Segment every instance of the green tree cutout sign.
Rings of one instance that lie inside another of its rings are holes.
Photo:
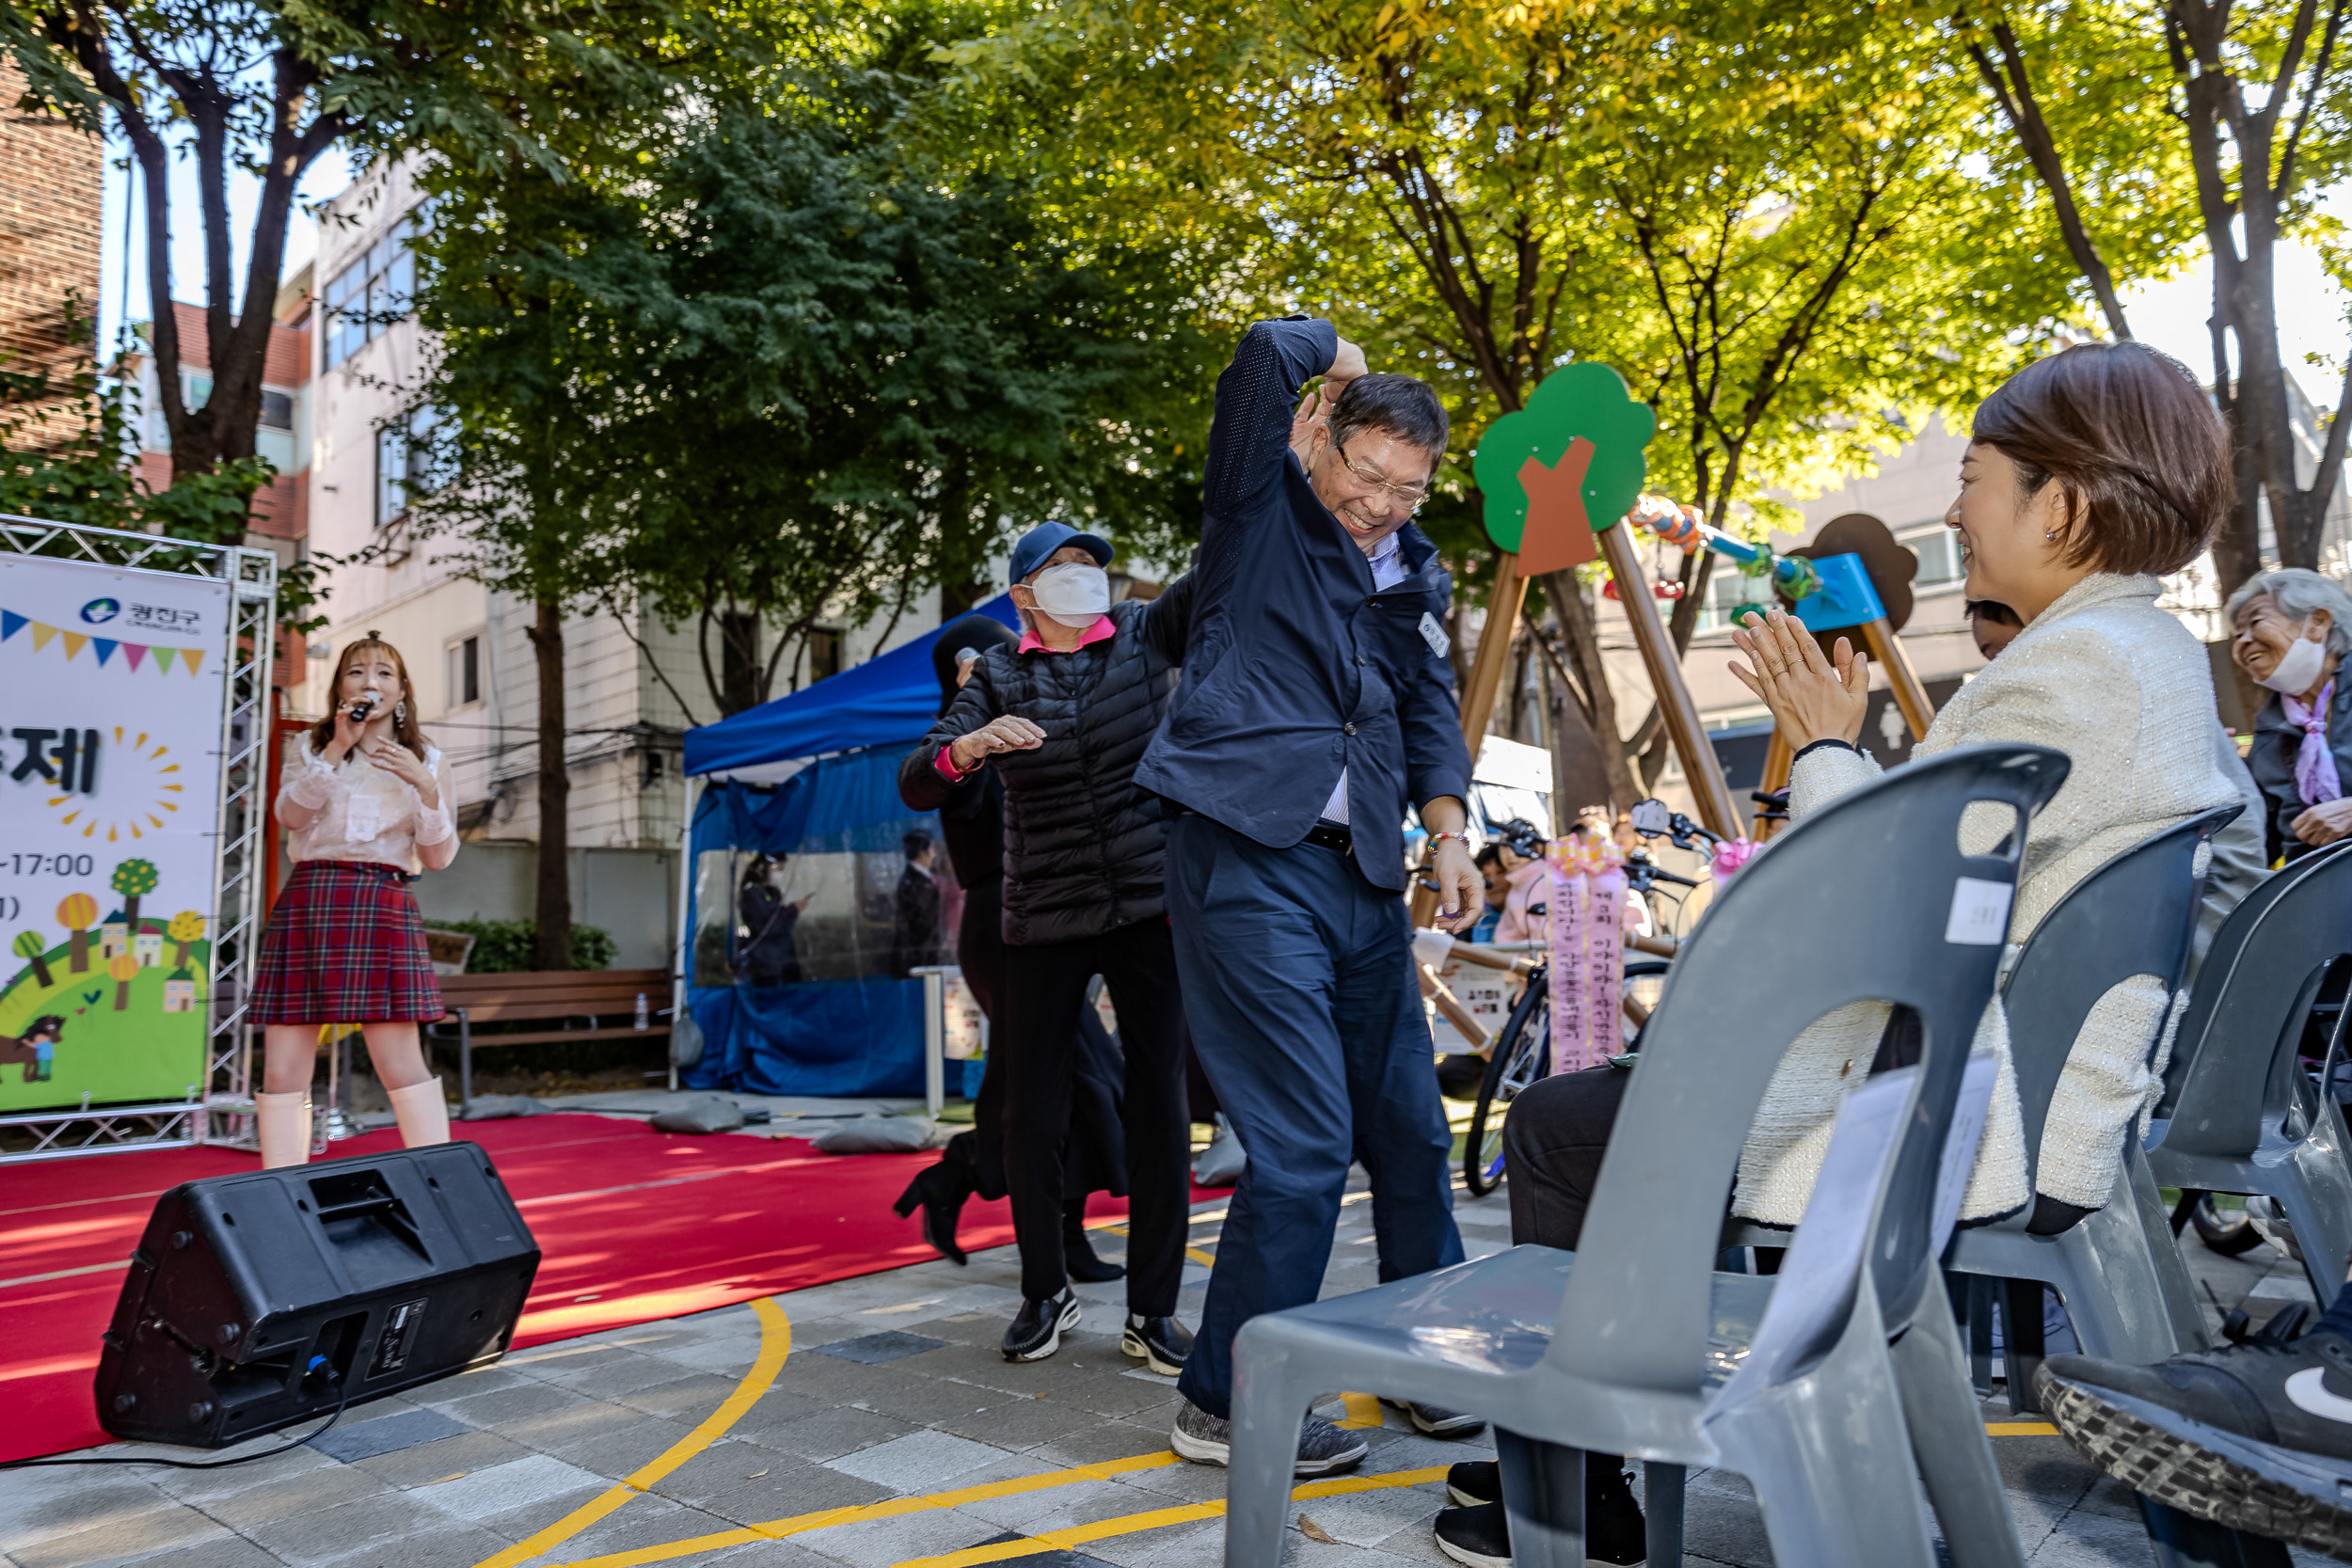
[[[154,891],[159,881],[159,873],[153,863],[143,859],[129,859],[119,863],[112,875],[109,886],[123,897],[126,927],[134,936],[137,932],[139,902],[142,896]]]
[[[1614,525],[1633,506],[1645,476],[1645,450],[1656,428],[1654,410],[1631,397],[1622,377],[1604,363],[1580,362],[1556,371],[1541,382],[1523,408],[1496,420],[1480,438],[1473,469],[1483,497],[1485,531],[1497,548],[1518,553],[1519,573],[1535,577],[1596,559],[1595,534]]]

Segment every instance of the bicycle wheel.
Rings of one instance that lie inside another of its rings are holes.
[[[1548,1072],[1550,1034],[1548,969],[1538,968],[1530,977],[1525,990],[1496,1040],[1473,1109],[1465,1146],[1463,1173],[1467,1188],[1473,1196],[1488,1195],[1501,1183],[1502,1164],[1502,1132],[1507,1106],[1521,1089]]]

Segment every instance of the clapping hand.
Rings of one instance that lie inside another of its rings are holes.
[[[1762,616],[1752,611],[1733,636],[1734,643],[1753,660],[1754,669],[1731,661],[1729,671],[1766,705],[1792,752],[1824,738],[1853,744],[1859,737],[1868,701],[1867,661],[1841,636],[1828,659],[1804,625],[1775,608]]]

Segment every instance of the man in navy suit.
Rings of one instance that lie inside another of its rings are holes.
[[[1248,1317],[1316,1299],[1352,1160],[1370,1173],[1384,1281],[1452,1264],[1464,1257],[1451,1212],[1450,1132],[1438,1097],[1431,1041],[1411,958],[1403,824],[1410,803],[1436,840],[1435,870],[1449,927],[1466,928],[1482,908],[1481,882],[1463,835],[1471,764],[1460,732],[1445,625],[1452,582],[1428,538],[1410,523],[1447,444],[1447,417],[1432,389],[1413,376],[1367,374],[1363,354],[1326,322],[1295,318],[1252,326],[1217,386],[1191,625],[1176,702],[1136,777],[1177,811],[1168,845],[1167,893],[1195,1048],[1248,1156],[1225,1222],[1170,1445],[1188,1460],[1228,1461],[1232,1336]],[[1300,1443],[1299,1475],[1352,1468],[1369,1450],[1359,1435],[1310,1418]],[[1409,1413],[1424,1432],[1458,1436],[1482,1423],[1423,1406]],[[1293,418],[1299,387],[1319,375],[1323,386]]]

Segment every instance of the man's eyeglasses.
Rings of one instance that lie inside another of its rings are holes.
[[[1408,485],[1389,481],[1376,472],[1359,466],[1346,456],[1343,447],[1334,446],[1334,451],[1346,470],[1361,483],[1385,494],[1409,513],[1415,510],[1428,499],[1430,489],[1427,484]]]

